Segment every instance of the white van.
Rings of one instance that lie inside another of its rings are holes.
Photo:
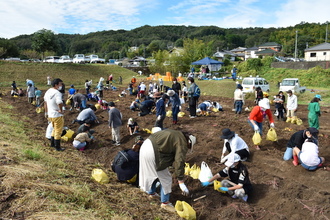
[[[47,56],[44,60],[43,62],[52,63],[59,63],[59,61],[60,57],[58,56]]]
[[[242,84],[243,89],[243,93],[247,93],[254,92],[257,87],[259,87],[263,90],[261,91],[265,91],[269,92],[270,89],[269,84],[264,78],[256,77],[247,77],[243,79]]]

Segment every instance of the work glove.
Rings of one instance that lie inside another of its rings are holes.
[[[274,123],[271,123],[270,126],[271,128],[275,128],[275,127]]]
[[[168,105],[168,104],[166,104],[165,106],[167,109]]]
[[[179,186],[182,191],[182,193],[184,196],[188,196],[189,195],[189,191],[185,184],[183,183],[179,183]]]
[[[210,182],[206,181],[207,182],[201,182],[202,186],[205,187],[210,185]]]
[[[260,128],[256,125],[254,125],[254,131],[258,131],[259,129]]]
[[[157,121],[160,121],[161,119],[161,115],[160,115],[157,117]]]
[[[228,191],[228,187],[220,187],[219,189],[226,192]]]

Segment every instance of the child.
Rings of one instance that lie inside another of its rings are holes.
[[[35,89],[36,104],[37,107],[39,107],[40,103],[40,98],[42,94],[41,90],[38,90],[37,86]]]
[[[135,122],[133,118],[129,118],[127,125],[128,130],[130,134],[130,135],[137,134],[138,132],[139,127],[136,121]]]
[[[88,133],[89,127],[85,126],[82,128],[82,132],[80,133],[74,138],[73,145],[76,149],[80,151],[84,151],[86,147],[86,145],[93,139],[89,137]]]

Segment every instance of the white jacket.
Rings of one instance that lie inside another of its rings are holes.
[[[287,103],[287,109],[289,110],[293,110],[297,109],[298,104],[297,103],[297,96],[293,94],[291,95],[293,96],[288,96]]]

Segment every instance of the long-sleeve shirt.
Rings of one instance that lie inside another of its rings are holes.
[[[244,101],[244,95],[241,89],[236,89],[234,93],[234,99],[235,101],[238,100]]]
[[[293,94],[290,96],[288,96],[287,103],[287,108],[288,110],[292,110],[297,109],[298,104],[297,103],[297,96]]]
[[[84,121],[87,119],[91,119],[89,120],[93,121],[97,120],[97,118],[94,112],[91,108],[87,108],[80,112],[77,118],[77,120]]]
[[[264,114],[263,114],[260,106],[255,106],[252,110],[249,116],[249,119],[252,120],[256,121],[260,123],[262,122],[264,118]],[[270,123],[274,123],[273,117],[271,112],[270,109],[267,109],[265,112],[266,115],[268,116]]]
[[[109,112],[109,126],[113,128],[116,128],[122,126],[122,115],[118,109],[116,108],[111,108]]]
[[[165,116],[166,114],[165,103],[163,99],[161,98],[157,101],[156,106],[156,116],[160,116],[158,115]]]
[[[173,107],[177,107],[181,106],[180,98],[179,98],[178,94],[174,94],[174,95],[170,97],[168,105],[169,104],[173,105],[171,106]]]
[[[91,138],[89,138],[88,133],[84,132],[80,133],[74,138],[75,141],[79,141],[81,143],[86,142],[90,142],[91,140]]]

